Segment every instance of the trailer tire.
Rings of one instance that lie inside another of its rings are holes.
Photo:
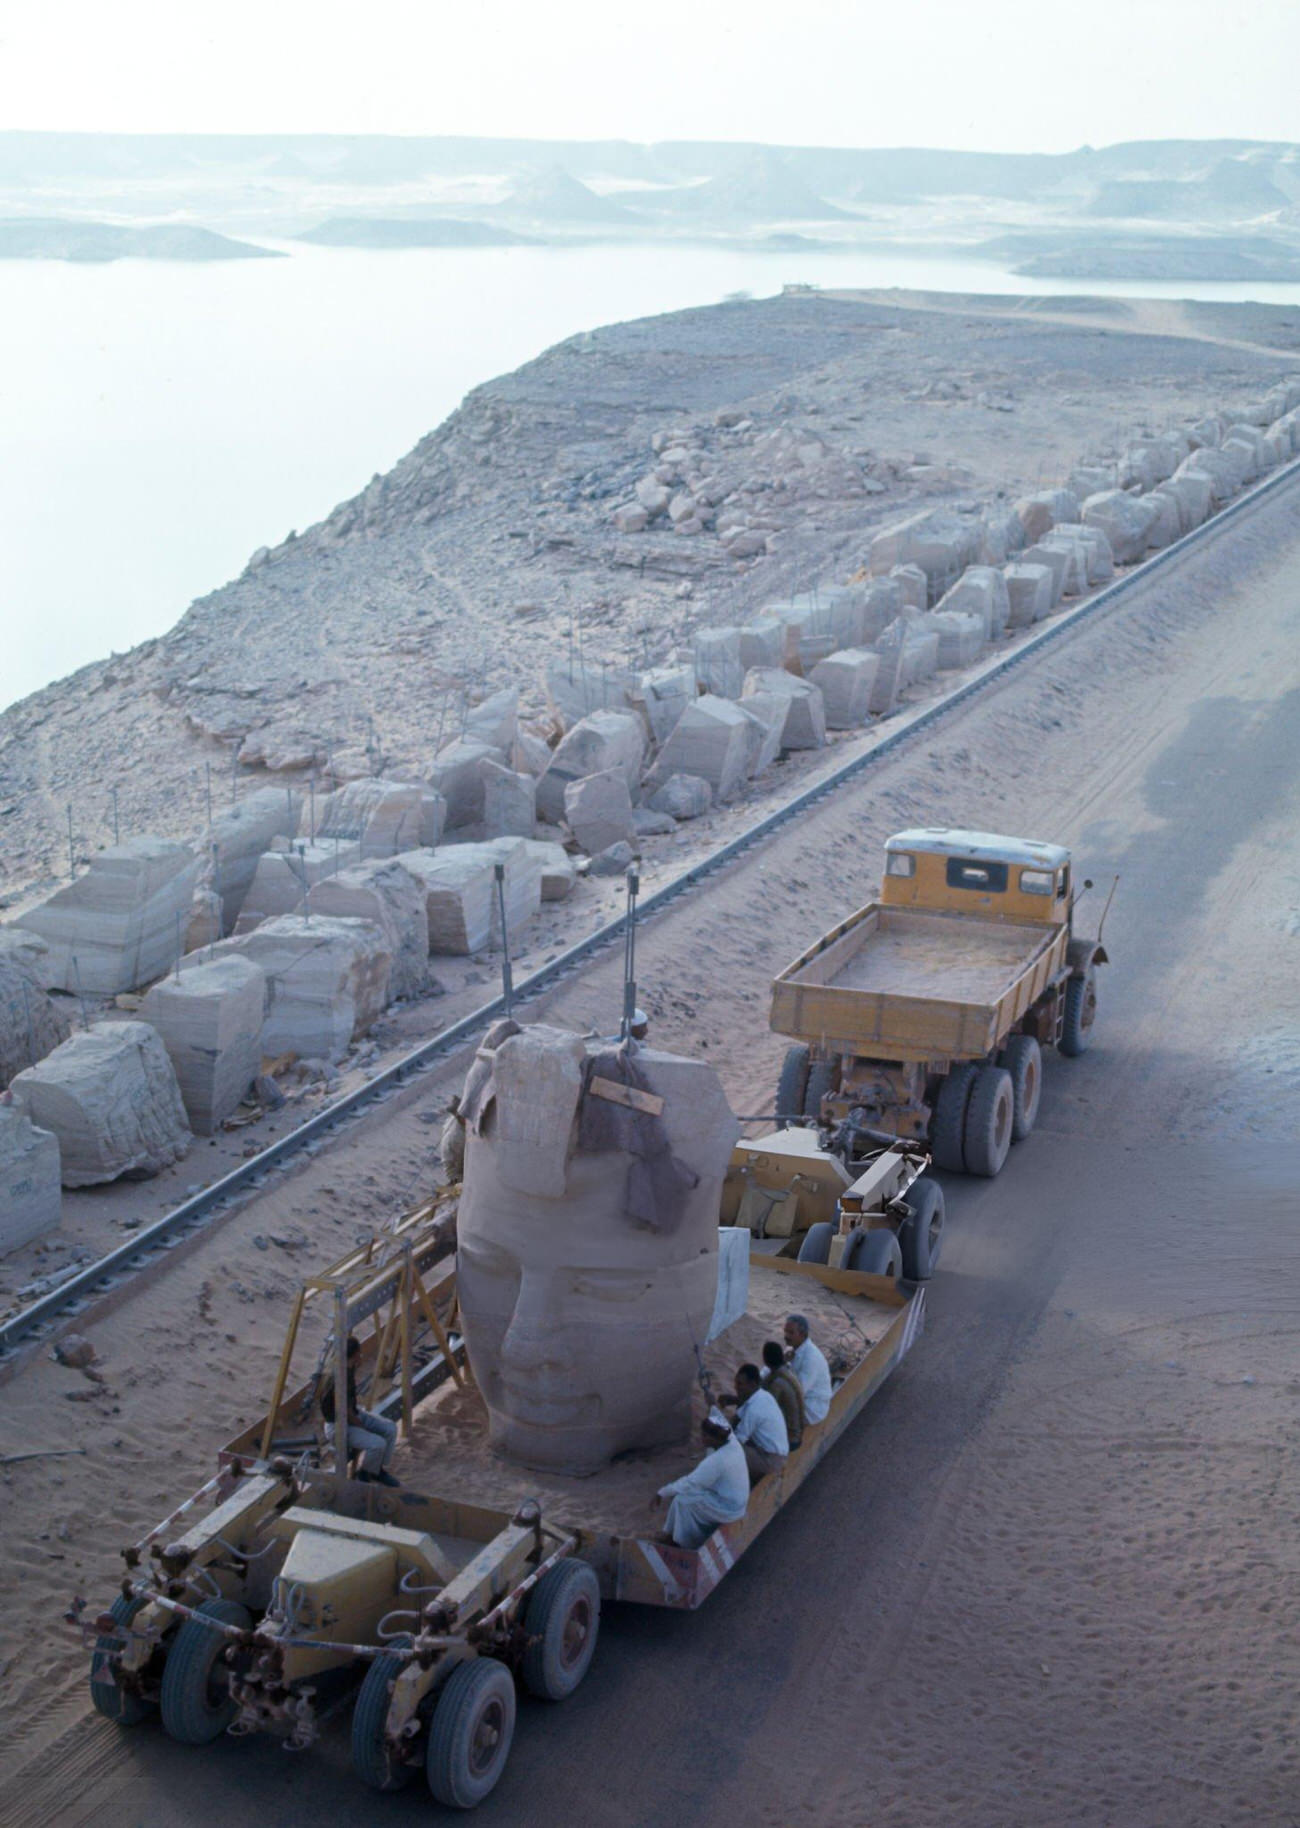
[[[1011,1145],[1014,1116],[1014,1095],[1011,1076],[1002,1066],[986,1065],[978,1069],[967,1109],[964,1140],[965,1169],[969,1174],[990,1178],[996,1177],[1004,1164]]]
[[[1041,1100],[1042,1082],[1042,1054],[1038,1041],[1031,1035],[1015,1034],[1009,1037],[998,1057],[998,1065],[1009,1073],[1012,1081],[1014,1105],[1012,1142],[1026,1139],[1034,1128]]]
[[[818,1222],[809,1228],[800,1245],[797,1258],[799,1262],[825,1266],[828,1262],[831,1242],[834,1235],[834,1225],[830,1222]]]
[[[111,1634],[104,1634],[98,1638],[91,1660],[89,1682],[92,1705],[99,1714],[125,1728],[138,1725],[156,1711],[154,1704],[120,1687],[113,1674],[113,1657],[119,1652],[122,1641]],[[108,1610],[117,1624],[128,1627],[136,1615],[148,1602],[144,1596],[119,1596]]]
[[[171,1738],[182,1744],[204,1745],[220,1737],[234,1718],[237,1706],[216,1671],[227,1642],[225,1635],[205,1627],[202,1618],[247,1629],[251,1624],[251,1615],[240,1603],[212,1598],[195,1608],[196,1617],[182,1622],[167,1657],[162,1680],[160,1700],[162,1723]]]
[[[789,1120],[803,1112],[810,1068],[811,1050],[806,1044],[794,1044],[787,1049],[779,1075],[776,1095],[777,1129],[789,1128]]]
[[[898,1240],[893,1232],[887,1229],[863,1229],[854,1234],[856,1242],[851,1239],[852,1249],[845,1252],[846,1261],[841,1265],[858,1273],[885,1276],[896,1280],[903,1272],[901,1252]]]
[[[388,1652],[372,1660],[357,1697],[352,1716],[351,1750],[354,1769],[363,1782],[376,1791],[391,1792],[404,1788],[416,1772],[414,1764],[394,1759],[386,1743],[385,1732],[393,1682],[405,1666],[405,1659]],[[409,1646],[409,1635],[399,1641]]]
[[[470,1809],[482,1802],[495,1787],[504,1770],[512,1744],[516,1714],[515,1684],[509,1670],[501,1663],[485,1656],[460,1663],[447,1678],[435,1706],[427,1745],[426,1770],[429,1786],[435,1800],[449,1808]]]
[[[594,1653],[599,1630],[600,1612],[599,1582],[592,1568],[580,1559],[566,1558],[545,1574],[529,1598],[524,1617],[524,1628],[532,1640],[524,1654],[521,1669],[523,1683],[531,1695],[547,1701],[563,1701],[574,1691],[586,1675]]]
[[[943,1189],[929,1177],[919,1177],[909,1189],[904,1199],[909,1212],[898,1233],[904,1276],[913,1282],[929,1280],[937,1266],[941,1250],[945,1211]]]
[[[973,1064],[963,1063],[953,1067],[941,1082],[935,1099],[931,1130],[931,1151],[935,1167],[954,1172],[961,1172],[965,1168],[964,1143],[966,1114],[977,1070]]]
[[[815,1122],[820,1120],[823,1098],[834,1090],[837,1077],[835,1061],[813,1060],[810,1067],[804,1095],[803,1110],[805,1117]]]
[[[1096,979],[1095,968],[1091,963],[1084,975],[1070,978],[1066,984],[1062,1028],[1058,1051],[1067,1057],[1078,1057],[1088,1050],[1091,1042],[1096,1013]]]

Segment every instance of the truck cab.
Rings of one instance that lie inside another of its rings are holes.
[[[883,905],[965,913],[1048,926],[1069,925],[1072,899],[1070,852],[1063,846],[964,829],[914,828],[895,834],[886,841],[881,896]]]

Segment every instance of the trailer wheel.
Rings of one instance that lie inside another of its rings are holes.
[[[803,1111],[805,1117],[819,1122],[823,1098],[834,1090],[837,1076],[835,1061],[814,1060],[811,1064],[804,1094]]]
[[[953,1172],[961,1172],[965,1168],[964,1143],[966,1113],[977,1071],[973,1064],[963,1063],[953,1067],[942,1081],[935,1100],[931,1131],[931,1152],[935,1166]]]
[[[1042,1058],[1040,1044],[1030,1035],[1016,1034],[1009,1037],[998,1057],[998,1064],[1010,1074],[1013,1088],[1014,1110],[1012,1141],[1024,1140],[1033,1130],[1040,1105],[1042,1085]]]
[[[842,1266],[863,1274],[878,1275],[896,1279],[904,1272],[899,1242],[892,1231],[885,1229],[861,1230],[855,1234],[857,1241],[850,1252],[846,1250],[847,1261]]]
[[[804,1044],[794,1044],[787,1049],[780,1072],[776,1094],[777,1129],[789,1127],[789,1120],[803,1112],[810,1067],[810,1048]]]
[[[448,1807],[466,1809],[476,1807],[494,1789],[504,1770],[512,1744],[516,1714],[516,1697],[513,1678],[503,1663],[482,1657],[461,1663],[447,1679],[435,1707],[427,1746],[426,1769],[430,1789],[436,1801]]]
[[[986,1064],[977,1071],[966,1114],[964,1149],[966,1172],[991,1179],[1000,1172],[1010,1148],[1014,1118],[1014,1097],[1011,1075],[1003,1068]]]
[[[181,1744],[204,1745],[218,1738],[233,1721],[236,1710],[221,1659],[229,1641],[223,1633],[207,1628],[201,1621],[205,1618],[246,1629],[251,1625],[251,1616],[241,1604],[223,1599],[210,1599],[195,1609],[197,1617],[183,1621],[168,1654],[162,1680],[160,1700],[162,1723],[169,1735]]]
[[[938,1183],[926,1177],[919,1177],[909,1189],[905,1199],[909,1214],[898,1234],[904,1275],[910,1280],[920,1282],[932,1276],[939,1260],[945,1216],[944,1192]]]
[[[802,1263],[818,1264],[824,1266],[828,1263],[830,1246],[834,1233],[834,1225],[830,1222],[818,1222],[809,1228],[799,1248],[797,1260]]]
[[[1085,975],[1070,978],[1066,984],[1062,1029],[1058,1050],[1067,1057],[1076,1057],[1086,1052],[1091,1043],[1097,1003],[1095,967],[1090,965]]]
[[[393,1684],[407,1660],[389,1651],[372,1660],[358,1695],[352,1716],[351,1749],[354,1768],[364,1782],[376,1791],[389,1792],[403,1788],[414,1775],[415,1768],[411,1763],[395,1759],[387,1743],[385,1732]],[[409,1645],[410,1637],[403,1637],[399,1642]]]
[[[125,1728],[138,1725],[155,1711],[155,1704],[121,1687],[114,1676],[114,1662],[124,1642],[110,1633],[99,1636],[91,1659],[89,1681],[92,1704],[97,1712]],[[129,1626],[134,1617],[149,1602],[142,1596],[127,1597],[120,1594],[109,1609],[111,1616],[120,1626]]]
[[[593,1656],[599,1631],[600,1609],[599,1583],[592,1567],[580,1560],[568,1557],[545,1574],[528,1600],[523,1628],[533,1640],[524,1654],[521,1671],[523,1682],[533,1697],[557,1702],[568,1697],[585,1677]]]

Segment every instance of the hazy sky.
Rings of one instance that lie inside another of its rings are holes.
[[[0,10],[0,126],[64,130],[447,133],[558,138],[743,139],[792,144],[951,146],[1048,151],[1148,137],[1292,138],[1300,134],[1294,86],[1300,63],[1300,0],[1094,0],[1056,7],[1039,0],[748,0],[659,0],[635,6],[616,0],[302,0],[225,0],[217,7],[173,0],[52,0],[24,6],[5,0]]]

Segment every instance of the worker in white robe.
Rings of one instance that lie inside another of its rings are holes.
[[[829,1411],[832,1391],[831,1375],[826,1357],[810,1337],[809,1321],[802,1314],[788,1315],[784,1327],[785,1343],[790,1349],[790,1363],[803,1390],[806,1420],[810,1426],[824,1421]]]
[[[681,1548],[698,1549],[719,1524],[738,1520],[745,1514],[749,1493],[749,1478],[744,1451],[722,1413],[713,1407],[702,1424],[702,1439],[709,1450],[693,1471],[665,1485],[651,1502],[653,1508],[665,1500],[670,1500],[666,1523],[666,1535]]]

